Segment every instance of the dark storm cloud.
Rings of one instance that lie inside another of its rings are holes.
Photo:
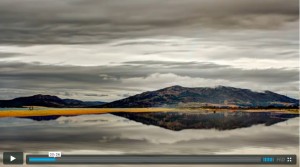
[[[120,1],[114,0],[65,0],[61,1],[55,0],[50,1],[40,0],[2,0],[0,3],[0,18],[1,22],[0,27],[0,43],[7,43],[29,44],[40,43],[100,43],[115,39],[131,38],[148,36],[165,35],[193,36],[197,31],[197,35],[201,29],[273,29],[289,23],[298,21],[298,1],[296,0],[232,0],[157,0],[124,0]]]
[[[245,82],[278,85],[297,82],[299,78],[297,69],[293,70],[289,69],[266,69],[248,70],[210,63],[190,62],[183,62],[138,61],[134,62],[130,62],[116,66],[93,66],[89,67],[79,66],[60,66],[18,63],[0,63],[0,86],[3,88],[10,88],[25,89],[29,88],[62,89],[82,89],[94,91],[98,88],[107,88],[114,89],[121,88],[126,91],[126,87],[134,87],[135,82],[130,85],[123,85],[122,80],[139,77],[142,79],[154,73],[167,74],[171,73],[180,76],[187,76],[193,78],[214,79],[222,79],[234,82]],[[152,83],[145,83],[145,85]]]

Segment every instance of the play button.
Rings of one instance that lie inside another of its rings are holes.
[[[4,152],[3,155],[3,164],[7,165],[10,164],[23,164],[23,152]]]
[[[10,162],[14,161],[16,158],[12,156],[10,156]]]

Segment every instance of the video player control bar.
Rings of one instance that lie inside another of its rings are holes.
[[[296,155],[63,155],[60,157],[50,157],[47,155],[26,155],[26,163],[29,164],[272,164],[276,164],[295,165],[297,159]]]

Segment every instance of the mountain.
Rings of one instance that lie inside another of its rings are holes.
[[[21,97],[10,100],[0,100],[0,107],[16,107],[31,106],[35,106],[54,107],[87,107],[91,106],[100,105],[104,104],[104,102],[86,102],[78,100],[70,99],[62,99],[56,96],[38,94],[38,95],[31,96],[27,97]]]
[[[294,107],[299,106],[299,101],[295,99],[269,91],[261,92],[255,92],[248,89],[243,89],[231,87],[220,86],[213,88],[204,87],[194,88],[190,88],[178,86],[174,86],[154,91],[150,91],[139,94],[120,100],[109,103],[99,102],[88,102],[72,99],[62,99],[56,96],[46,95],[40,95],[42,94],[26,97],[21,97],[10,100],[0,100],[0,107],[13,107],[34,106],[57,107],[91,107],[112,108],[157,107],[271,107]]]
[[[194,88],[190,88],[178,86],[169,87],[155,91],[150,91],[139,94],[120,100],[105,104],[97,107],[114,108],[122,108],[145,107],[204,107],[202,106],[211,107],[264,107],[273,106],[277,107],[298,106],[299,101],[295,99],[269,91],[261,92],[255,92],[248,89],[243,89],[231,87],[219,86],[214,88],[202,87]]]
[[[101,105],[105,104],[105,102],[97,101],[83,101],[72,99],[63,99],[64,102],[69,106],[73,106],[77,107],[75,106],[81,107],[79,106],[84,107],[88,107],[92,106]]]

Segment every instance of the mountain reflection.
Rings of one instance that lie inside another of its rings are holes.
[[[146,125],[151,125],[156,126],[175,131],[178,131],[186,129],[207,129],[228,130],[249,127],[253,125],[262,124],[269,126],[281,122],[286,121],[291,118],[298,117],[298,114],[279,113],[269,112],[242,112],[239,111],[235,112],[157,112],[135,113],[122,112],[116,113],[111,113],[114,115],[119,116],[138,122],[142,123]],[[41,121],[56,120],[61,116],[39,116],[37,117],[25,117],[37,121]]]
[[[121,116],[144,124],[157,126],[168,129],[172,130],[177,131],[185,129],[209,129],[228,130],[232,129],[249,127],[253,125],[260,124],[264,124],[268,126],[281,122],[285,121],[291,118],[298,117],[298,114],[289,114],[266,112],[220,112],[216,113],[212,112],[191,112],[187,113],[179,112],[162,112],[160,113],[114,113],[114,115]]]

